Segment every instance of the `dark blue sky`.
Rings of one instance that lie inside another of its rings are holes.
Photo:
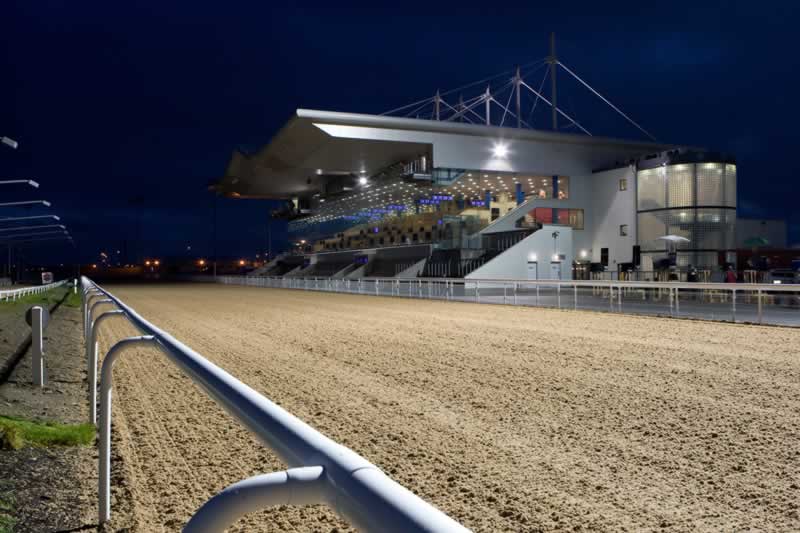
[[[205,185],[223,173],[231,151],[238,146],[254,149],[265,143],[297,107],[377,113],[545,56],[549,31],[557,31],[560,58],[662,140],[732,152],[739,161],[739,215],[790,218],[792,240],[800,240],[795,153],[798,139],[794,126],[800,122],[800,62],[795,28],[800,12],[796,2],[706,2],[702,8],[691,2],[567,2],[551,7],[513,7],[500,3],[472,9],[468,4],[408,3],[291,7],[272,7],[266,2],[18,2],[4,6],[0,26],[2,83],[0,87],[0,134],[18,139],[20,150],[0,150],[0,173],[5,177],[33,177],[43,184],[37,195],[50,199],[77,239],[81,259],[93,258],[99,250],[135,245],[139,215],[147,255],[176,255],[192,245],[192,255],[211,255],[212,197]],[[266,202],[222,200],[219,204],[221,254],[251,256],[266,246]],[[559,102],[594,133],[635,138],[637,133],[563,75]],[[137,195],[145,198],[143,208],[130,204]]]

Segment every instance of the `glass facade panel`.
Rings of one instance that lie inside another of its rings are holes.
[[[557,178],[558,184],[558,199],[569,199],[569,177],[565,176],[560,176]]]
[[[720,250],[731,249],[735,247],[734,236],[735,210],[725,209],[699,208],[696,215],[696,223],[694,227],[694,240],[692,248],[711,250]]]
[[[655,240],[659,237],[666,235],[666,225],[663,216],[664,212],[661,211],[638,213],[638,232],[637,236],[638,242],[643,251],[664,249],[664,245],[663,241]]]
[[[667,207],[682,207],[694,205],[693,182],[693,165],[689,164],[681,164],[664,167],[668,188],[668,198]]]
[[[736,207],[737,197],[737,170],[736,165],[731,164],[727,164],[725,170],[725,201],[724,205],[730,207]]]
[[[639,171],[637,174],[638,185],[637,186],[637,206],[638,210],[645,210],[662,208],[666,207],[665,202],[665,175],[663,169],[658,168]]]
[[[722,164],[716,163],[704,163],[696,165],[697,179],[697,205],[714,206],[726,205],[724,197],[724,168]]]

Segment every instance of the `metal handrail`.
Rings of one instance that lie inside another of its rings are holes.
[[[741,296],[739,303],[756,303],[755,323],[764,324],[764,303],[769,301],[768,296],[793,295],[800,303],[800,285],[766,284],[620,281],[610,280],[554,280],[441,278],[400,278],[372,277],[352,279],[336,279],[330,278],[218,276],[212,280],[226,284],[350,293],[465,301],[468,298],[476,303],[500,303],[487,298],[487,291],[502,290],[502,303],[520,304],[519,296],[524,296],[526,290],[535,292],[535,305],[540,305],[540,289],[555,290],[555,307],[562,308],[562,293],[567,299],[572,292],[572,309],[578,309],[578,289],[590,289],[602,292],[601,298],[608,301],[608,307],[603,309],[594,305],[589,309],[623,312],[625,293],[640,292],[644,300],[646,291],[657,291],[659,301],[664,295],[669,306],[643,313],[661,317],[668,310],[669,316],[704,318],[710,317],[694,311],[681,310],[681,296],[702,294],[712,305],[714,298],[730,302],[730,320],[737,322],[737,297]],[[728,321],[719,314],[712,315],[710,319]],[[461,286],[465,294],[457,295],[454,289]],[[800,315],[796,322],[783,325],[800,326]],[[522,303],[530,306],[530,301]],[[642,308],[636,312],[642,314]]]
[[[285,501],[284,495],[291,493],[294,503],[325,503],[354,526],[365,531],[414,532],[456,532],[468,530],[434,507],[389,478],[377,467],[353,451],[331,440],[149,322],[113,295],[84,276],[81,280],[88,343],[96,336],[90,310],[86,306],[90,293],[96,293],[109,300],[144,335],[121,340],[111,348],[104,359],[101,378],[99,516],[101,525],[110,519],[110,445],[112,370],[114,362],[126,347],[144,344],[155,346],[224,409],[253,433],[291,468],[283,474],[260,476],[235,484],[209,500],[186,526],[185,531],[220,531],[233,523],[245,512],[252,509],[252,503],[241,502],[241,497],[255,498],[266,505]],[[295,490],[287,490],[286,484],[292,484]],[[96,375],[96,363],[90,370]]]
[[[19,298],[32,294],[38,294],[60,286],[68,282],[67,279],[44,285],[26,287],[10,290],[0,290],[0,299],[6,301],[13,300],[15,301]]]
[[[467,284],[514,283],[524,285],[553,287],[557,286],[568,287],[598,288],[605,287],[638,288],[649,289],[658,288],[669,289],[741,291],[758,291],[800,292],[800,285],[782,284],[755,284],[737,283],[646,281],[596,280],[569,280],[543,279],[535,280],[512,278],[454,278],[432,277],[401,278],[391,277],[366,277],[349,279],[353,282],[373,282],[416,283],[420,281],[434,283]],[[266,279],[278,281],[289,278],[270,276],[252,276],[222,275],[217,278],[237,278]],[[293,281],[314,280],[325,280],[330,278],[300,277],[291,277]]]

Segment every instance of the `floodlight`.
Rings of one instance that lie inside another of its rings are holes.
[[[500,143],[496,143],[493,148],[493,153],[495,157],[501,158],[505,158],[508,154],[508,149],[507,145]]]

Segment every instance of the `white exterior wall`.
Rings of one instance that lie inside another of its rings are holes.
[[[539,231],[535,232],[466,276],[467,280],[494,279],[528,279],[528,260],[535,256],[538,266],[538,273],[539,279],[550,279],[551,259],[554,253],[554,240],[551,234],[556,231],[559,233],[556,246],[556,253],[565,255],[561,263],[561,280],[568,280],[572,279],[572,264],[575,258],[573,237],[575,233],[570,226],[554,225],[544,225]]]
[[[591,249],[592,262],[601,262],[601,248],[609,248],[609,270],[615,270],[618,263],[632,262],[632,247],[637,243],[636,196],[636,177],[633,167],[616,169],[592,174],[590,187],[592,208],[591,229],[591,240],[586,246]],[[619,191],[619,179],[627,179],[627,190]],[[628,236],[620,236],[620,227],[624,224],[628,225]]]

